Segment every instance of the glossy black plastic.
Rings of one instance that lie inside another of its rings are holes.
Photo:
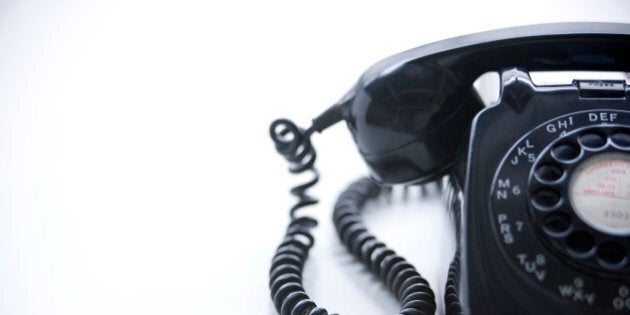
[[[533,84],[526,71],[518,68],[502,72],[503,85],[499,104],[479,112],[472,124],[467,154],[463,154],[458,158],[464,161],[465,168],[455,173],[464,193],[464,210],[461,224],[462,240],[462,272],[460,286],[464,314],[510,314],[514,315],[591,314],[629,314],[630,308],[625,306],[625,295],[621,295],[630,285],[630,274],[621,269],[592,268],[590,258],[574,257],[566,253],[565,248],[591,248],[589,235],[596,235],[597,231],[585,229],[568,236],[566,245],[548,239],[564,236],[567,215],[572,216],[573,210],[547,212],[555,202],[539,206],[532,204],[533,211],[540,211],[540,218],[546,218],[545,213],[561,215],[548,218],[556,222],[542,221],[527,210],[537,193],[546,187],[562,187],[557,183],[536,186],[535,176],[553,182],[567,179],[571,174],[564,176],[557,170],[536,172],[537,166],[545,163],[543,154],[547,148],[560,148],[566,140],[562,130],[546,129],[551,123],[562,129],[570,139],[576,139],[583,129],[600,132],[618,123],[625,131],[630,125],[630,89],[626,88],[623,97],[599,98],[581,98],[578,85],[538,87]],[[596,116],[617,111],[620,118],[614,122],[585,119],[591,113]],[[576,156],[573,150],[559,151],[558,157],[548,161],[571,160]],[[508,191],[504,201],[496,191],[507,187],[525,190]],[[629,237],[608,236],[616,244],[629,242]],[[568,196],[565,189],[559,191],[563,199]],[[521,222],[522,231],[517,231],[516,221]],[[516,157],[522,159],[516,164],[511,163]],[[530,154],[534,157],[528,161],[525,157]],[[568,116],[574,120],[565,121]]]
[[[429,181],[448,172],[473,118],[483,107],[472,87],[472,83],[483,73],[513,67],[523,68],[531,71],[560,70],[630,71],[630,25],[609,23],[561,23],[512,28],[459,37],[419,47],[390,57],[376,64],[366,71],[355,86],[340,102],[345,108],[345,119],[362,156],[370,168],[372,177],[381,184],[414,183]]]

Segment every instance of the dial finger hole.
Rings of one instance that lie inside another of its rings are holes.
[[[579,141],[581,145],[587,148],[592,149],[599,149],[603,148],[606,144],[607,143],[607,139],[605,136],[600,133],[596,132],[586,132],[579,137]]]
[[[551,236],[556,237],[560,237],[565,236],[570,229],[571,225],[571,221],[570,216],[564,213],[559,212],[555,212],[545,217],[544,222],[544,231]]]
[[[558,165],[554,163],[547,163],[541,165],[536,169],[535,174],[536,178],[541,182],[546,183],[551,183],[556,182],[562,178],[564,174],[564,169]]]
[[[561,162],[569,162],[579,157],[581,153],[581,148],[573,143],[567,142],[563,142],[554,146],[554,147],[551,151],[552,156],[557,160]]]
[[[611,141],[619,147],[626,149],[630,149],[630,132],[623,130],[618,130],[611,135]]]
[[[620,244],[616,242],[609,241],[601,244],[598,249],[597,254],[598,261],[605,267],[612,268],[619,268],[623,267],[626,263],[627,259],[627,254],[625,248]]]
[[[579,231],[571,234],[567,239],[567,244],[570,254],[578,258],[584,258],[588,257],[592,255],[594,251],[594,245],[595,245],[593,236],[589,233],[583,231]]]
[[[558,207],[560,203],[561,197],[559,193],[552,189],[546,188],[538,190],[534,193],[532,201],[533,205],[539,210],[546,211],[551,210]]]

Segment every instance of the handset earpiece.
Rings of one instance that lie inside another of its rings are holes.
[[[350,103],[346,120],[360,153],[370,168],[373,179],[382,184],[409,184],[429,181],[443,175],[451,165],[469,123],[483,105],[472,91],[471,86],[467,86],[467,82],[447,68],[434,63],[416,62],[408,62],[400,65],[369,82],[359,81],[363,85]]]

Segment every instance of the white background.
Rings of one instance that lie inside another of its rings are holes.
[[[297,180],[288,176],[284,161],[276,155],[266,129],[274,118],[286,116],[303,125],[347,91],[365,68],[383,57],[424,43],[487,29],[544,22],[593,21],[630,22],[630,3],[626,1],[284,1],[5,1],[0,1],[0,314],[274,314],[266,284],[269,261],[288,221],[287,210],[292,201],[286,189]],[[343,124],[314,137],[323,178],[314,192],[323,202],[311,211],[322,221],[316,233],[318,241],[305,272],[305,286],[315,300],[332,311],[350,314],[391,314],[397,310],[397,301],[338,244],[329,217],[336,194],[353,179],[367,173]],[[415,198],[394,208],[382,204],[366,214],[369,227],[426,274],[439,294],[450,247],[448,223],[436,197],[428,205]]]

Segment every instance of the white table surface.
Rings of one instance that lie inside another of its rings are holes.
[[[482,1],[478,2],[424,1],[319,1],[310,3],[282,0],[217,2],[199,1],[0,1],[0,315],[33,314],[274,314],[267,287],[269,262],[287,224],[287,210],[292,201],[286,189],[297,180],[286,173],[284,161],[275,154],[266,129],[273,118],[286,116],[304,125],[348,90],[365,68],[383,57],[421,44],[458,35],[502,27],[545,22],[580,21],[630,22],[628,1]],[[322,221],[314,236],[318,238],[305,270],[305,287],[314,299],[332,311],[347,314],[392,314],[399,308],[394,298],[339,244],[330,219],[332,203],[346,184],[367,172],[342,124],[314,137],[323,181],[313,192],[322,199],[321,205],[309,211]],[[441,294],[452,238],[447,217],[436,196],[423,202],[412,194],[405,203],[395,198],[392,205],[372,205],[365,215],[368,226],[393,248],[413,262]]]

